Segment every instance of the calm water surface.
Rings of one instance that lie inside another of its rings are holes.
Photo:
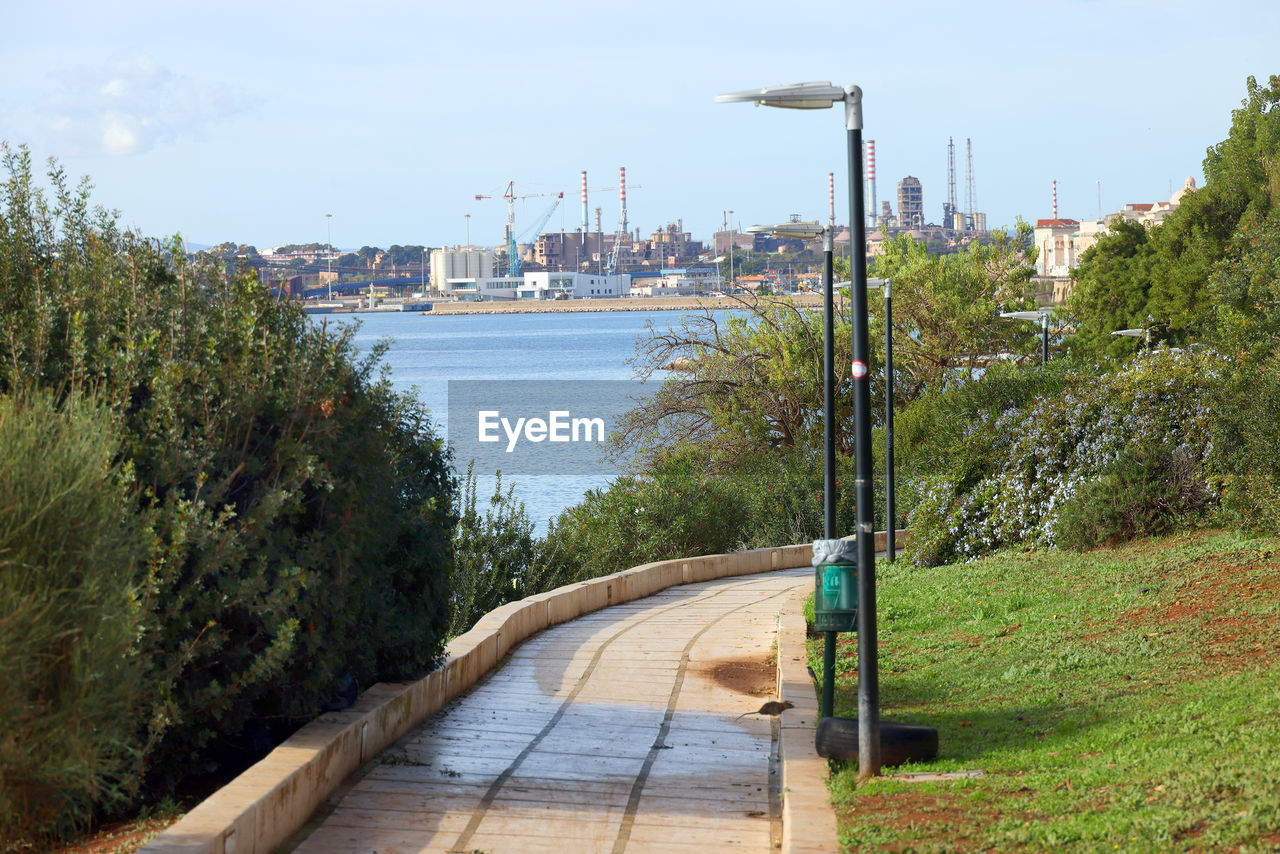
[[[430,316],[401,312],[327,316],[330,323],[360,322],[356,343],[364,352],[383,339],[391,343],[385,358],[394,386],[403,392],[414,389],[431,411],[440,435],[447,435],[447,384],[449,380],[519,379],[540,380],[630,380],[635,375],[628,361],[650,322],[658,330],[678,321],[679,313],[667,311],[643,312],[614,312]],[[515,483],[515,492],[542,533],[548,519],[580,501],[588,489],[605,486],[607,478],[596,476],[528,475],[503,479]],[[478,478],[481,499],[493,494],[494,477]],[[454,462],[465,472],[467,460]],[[658,373],[650,382],[660,382],[663,375]]]

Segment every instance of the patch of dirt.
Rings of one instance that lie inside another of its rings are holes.
[[[753,696],[771,695],[775,692],[777,682],[775,662],[771,654],[755,658],[727,659],[702,663],[698,670],[718,684],[736,692]]]
[[[167,819],[148,819],[120,822],[107,825],[83,839],[73,843],[68,843],[52,848],[31,848],[32,852],[39,851],[43,854],[129,854],[136,851],[154,837],[171,825],[177,822],[180,816]]]
[[[894,830],[900,840],[877,848],[886,851],[906,851],[934,845],[957,851],[981,851],[974,837],[979,829],[1006,817],[1000,809],[980,809],[966,804],[958,795],[906,791],[889,794],[880,794],[858,797],[840,809],[850,824],[870,825]],[[1040,821],[1039,817],[1026,813],[1023,820]]]
[[[1280,598],[1280,563],[1273,559],[1249,560],[1239,553],[1207,557],[1200,565],[1201,575],[1185,583],[1172,594],[1173,602],[1139,606],[1116,615],[1120,626],[1156,628],[1166,633],[1170,630],[1195,630],[1193,641],[1202,661],[1218,670],[1235,671],[1267,665],[1280,658],[1280,638],[1273,630],[1274,617],[1254,612],[1256,604],[1268,604]],[[1110,633],[1104,630],[1085,636],[1086,640],[1104,637]]]

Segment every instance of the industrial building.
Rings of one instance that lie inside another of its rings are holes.
[[[875,142],[868,139],[865,150],[867,183],[866,191],[870,200],[867,227],[874,235],[870,238],[872,252],[878,247],[879,239],[873,233],[885,229],[892,236],[908,230],[919,239],[941,239],[950,243],[963,244],[987,232],[986,214],[975,210],[976,198],[972,145],[971,140],[966,140],[967,157],[966,178],[966,205],[962,211],[957,201],[954,139],[949,137],[947,159],[948,187],[946,199],[943,203],[941,221],[935,224],[928,221],[925,214],[922,184],[918,178],[908,175],[897,184],[897,199],[898,211],[895,216],[889,200],[880,201],[880,210],[876,210]],[[834,221],[834,204],[832,215]]]
[[[494,255],[492,249],[481,247],[455,247],[432,250],[430,257],[430,280],[434,291],[441,294],[451,294],[455,288],[464,289],[472,287],[477,280],[492,277],[494,273]]]
[[[913,176],[908,176],[898,183],[897,190],[898,213],[897,226],[904,229],[916,229],[923,228],[924,224],[923,192],[921,182]]]

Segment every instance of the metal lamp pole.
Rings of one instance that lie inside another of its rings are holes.
[[[331,223],[332,213],[326,213],[327,238],[326,249],[327,261],[328,267],[327,272],[328,300],[332,302],[332,269],[331,246]]]
[[[844,103],[848,149],[850,204],[850,257],[853,311],[852,362],[855,453],[856,547],[857,554],[858,596],[857,626],[859,677],[858,689],[859,779],[866,779],[879,773],[881,765],[874,562],[874,523],[872,486],[870,396],[869,389],[864,200],[862,181],[862,90],[856,85],[841,87],[815,82],[743,91],[716,96],[717,102],[753,102],[758,105],[798,109],[821,109]]]
[[[881,768],[877,629],[875,581],[874,518],[872,479],[868,317],[866,286],[865,229],[862,169],[862,90],[856,84],[844,88],[844,98],[849,168],[850,224],[850,265],[853,284],[852,342],[853,412],[855,428],[855,490],[857,534],[858,608],[857,616],[858,660],[859,779],[864,780],[879,774]]]
[[[823,275],[824,295],[823,381],[824,395],[824,539],[836,539],[836,507],[837,493],[835,467],[834,434],[835,403],[834,396],[834,258],[834,229],[827,228],[822,231],[824,250],[824,271]],[[821,718],[833,716],[836,648],[836,631],[824,632],[823,674],[820,708]]]
[[[1042,365],[1046,364],[1048,359],[1048,320],[1050,312],[1044,309],[1036,310],[1005,312],[1001,312],[999,316],[1004,319],[1016,319],[1034,321],[1038,321],[1041,333],[1041,345]]]
[[[836,510],[837,498],[834,431],[835,409],[834,346],[834,229],[821,227],[817,222],[789,222],[770,226],[753,226],[747,229],[747,233],[762,233],[804,239],[822,238],[824,250],[823,291],[824,295],[823,376],[823,418],[824,478],[823,502],[824,518],[824,540],[836,539]],[[820,704],[820,717],[831,717],[833,713],[836,647],[836,631],[824,631],[823,677]]]
[[[733,210],[728,210],[730,234],[729,243],[729,269],[730,273],[729,290],[730,294],[734,291],[733,284],[734,277],[733,273],[734,269],[734,256],[735,243],[734,239],[735,233],[733,229]]]

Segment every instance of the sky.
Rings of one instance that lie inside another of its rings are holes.
[[[545,231],[576,230],[581,217],[580,172],[586,169],[606,233],[619,225],[619,166],[627,169],[629,226],[645,235],[678,220],[696,239],[709,240],[729,214],[735,227],[828,216],[828,173],[835,172],[837,220],[848,221],[847,156],[842,109],[798,111],[714,103],[715,94],[807,80],[862,87],[866,136],[876,142],[877,200],[896,202],[896,183],[909,174],[922,181],[926,220],[939,223],[947,196],[947,138],[955,139],[957,202],[966,208],[966,140],[972,140],[976,207],[993,227],[1052,216],[1052,182],[1057,181],[1059,217],[1092,220],[1129,202],[1165,201],[1190,175],[1201,185],[1204,150],[1225,138],[1250,74],[1261,80],[1280,72],[1280,3],[1270,0],[1062,0],[1056,2],[715,3],[659,0],[644,3],[472,2],[172,2],[46,0],[7,8],[0,36],[0,140],[27,145],[38,162],[53,157],[72,177],[89,176],[94,200],[147,237],[180,234],[193,244],[246,243],[264,247],[331,240],[336,247],[501,243],[507,212],[503,191],[514,181],[516,233],[534,225],[563,191]]]

